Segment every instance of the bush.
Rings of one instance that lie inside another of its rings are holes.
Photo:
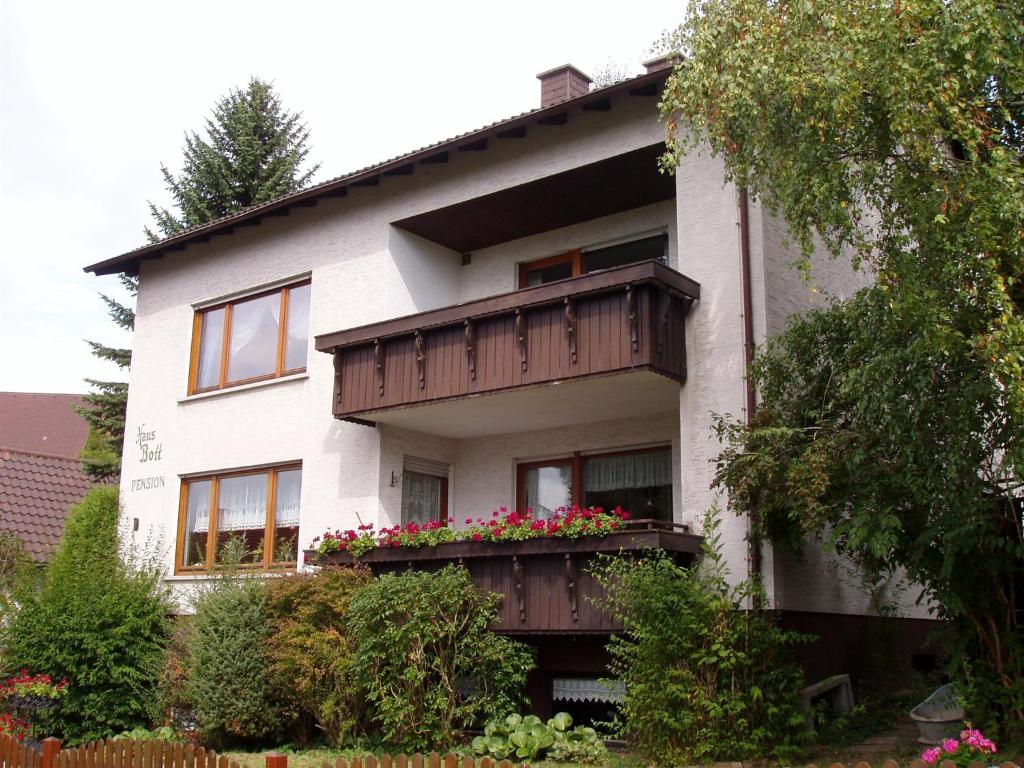
[[[349,608],[352,635],[359,641],[355,660],[356,679],[366,696],[371,716],[383,739],[392,746],[408,750],[442,749],[452,747],[463,729],[520,708],[527,673],[534,663],[529,647],[488,631],[488,624],[497,620],[501,596],[480,592],[464,568],[452,565],[435,572],[409,572],[381,576],[353,595]]]
[[[302,715],[312,718],[333,746],[343,746],[351,743],[359,734],[364,723],[364,698],[357,684],[353,664],[356,649],[354,637],[348,632],[346,616],[352,594],[370,581],[370,573],[366,569],[326,568],[315,574],[301,573],[275,579],[269,583],[269,611],[272,626],[271,651],[274,672],[281,690],[288,691],[292,702]]]
[[[197,720],[199,735],[203,743],[220,748],[232,744],[254,744],[268,739],[280,731],[285,722],[272,668],[273,660],[270,650],[271,631],[268,608],[268,587],[262,578],[240,576],[228,569],[197,593],[185,664],[185,687],[186,697]]]
[[[567,712],[559,712],[545,723],[538,716],[513,714],[501,719],[490,721],[485,725],[483,735],[474,738],[470,745],[476,755],[504,760],[513,757],[518,760],[535,761],[542,757],[555,762],[568,762],[597,765],[607,763],[607,750],[593,728],[582,726],[572,727],[572,718]]]
[[[731,587],[726,581],[722,559],[718,553],[717,521],[710,514],[705,524],[705,553],[702,567],[686,570],[661,553],[639,560],[610,557],[597,566],[594,576],[607,592],[600,605],[623,624],[623,632],[610,640],[611,670],[625,685],[624,710],[625,734],[636,750],[658,765],[695,764],[766,757],[785,758],[795,753],[803,737],[804,720],[796,705],[803,676],[790,657],[789,648],[803,637],[780,629],[763,612],[742,610],[743,602],[753,592],[749,585]]]
[[[5,629],[6,657],[12,667],[70,681],[68,692],[58,708],[41,711],[35,721],[39,728],[72,744],[110,736],[146,724],[150,703],[155,693],[169,632],[169,608],[157,568],[124,561],[120,555],[120,541],[117,528],[119,508],[116,488],[106,487],[94,489],[70,511],[62,540],[40,579],[28,579],[15,587],[18,609]]]

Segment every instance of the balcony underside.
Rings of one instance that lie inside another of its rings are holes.
[[[360,420],[452,438],[465,438],[532,431],[605,421],[611,418],[631,418],[678,411],[680,382],[645,368],[622,373],[549,383],[504,391],[460,397],[418,405],[408,405],[360,413]]]

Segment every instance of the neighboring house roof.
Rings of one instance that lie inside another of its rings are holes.
[[[71,506],[81,500],[94,483],[83,473],[78,459],[11,450],[0,448],[0,531],[10,531],[20,538],[29,554],[36,560],[46,559],[53,551],[63,532],[64,524]]]
[[[85,404],[81,395],[61,394],[0,392],[0,448],[76,459],[84,446],[88,433],[88,424],[72,407]]]
[[[212,235],[231,233],[236,227],[257,225],[262,217],[287,215],[289,208],[315,205],[318,198],[346,196],[350,187],[377,186],[382,177],[411,175],[417,162],[441,162],[451,150],[479,151],[486,149],[489,138],[521,136],[529,124],[563,125],[569,110],[579,106],[585,111],[602,112],[608,110],[610,97],[622,93],[656,97],[671,68],[652,71],[550,106],[531,110],[427,146],[276,199],[189,229],[159,241],[85,267],[85,271],[99,275],[123,272],[137,274],[140,260],[160,257],[170,252],[183,250],[190,243],[208,241]]]

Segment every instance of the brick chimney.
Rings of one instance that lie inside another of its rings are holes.
[[[674,67],[682,62],[683,58],[679,52],[671,52],[644,62],[643,63],[648,74],[663,69]]]
[[[592,79],[573,65],[567,64],[538,74],[537,78],[541,81],[541,108],[552,106],[588,93]]]

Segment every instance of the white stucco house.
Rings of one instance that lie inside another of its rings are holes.
[[[746,414],[753,400],[744,371],[751,348],[782,329],[788,317],[832,295],[848,296],[868,278],[825,256],[815,262],[812,287],[795,271],[784,225],[724,181],[722,162],[712,157],[688,156],[673,177],[657,170],[665,133],[656,105],[671,62],[660,58],[638,77],[593,91],[585,74],[568,65],[542,74],[539,108],[88,266],[96,274],[128,273],[140,276],[121,489],[126,524],[166,540],[166,580],[180,591],[208,575],[224,537],[241,536],[250,546],[249,565],[269,570],[302,568],[302,551],[324,530],[437,519],[456,524],[503,506],[543,513],[561,505],[622,506],[686,555],[706,509],[721,502],[711,485],[719,444],[711,428],[713,413]],[[928,614],[908,600],[903,621],[872,616],[867,596],[849,569],[815,552],[799,563],[764,549],[758,563],[770,603],[788,623],[824,638],[806,653],[809,675],[859,671],[874,628],[896,620],[901,630],[890,651],[908,660],[919,652]],[[586,581],[569,552],[556,551],[561,577],[532,564],[525,549],[504,576],[474,574],[507,595],[504,631],[518,633],[540,649],[534,696],[539,708],[602,675],[600,649],[610,628],[589,613]],[[748,575],[747,520],[725,517],[724,550],[735,578]]]

